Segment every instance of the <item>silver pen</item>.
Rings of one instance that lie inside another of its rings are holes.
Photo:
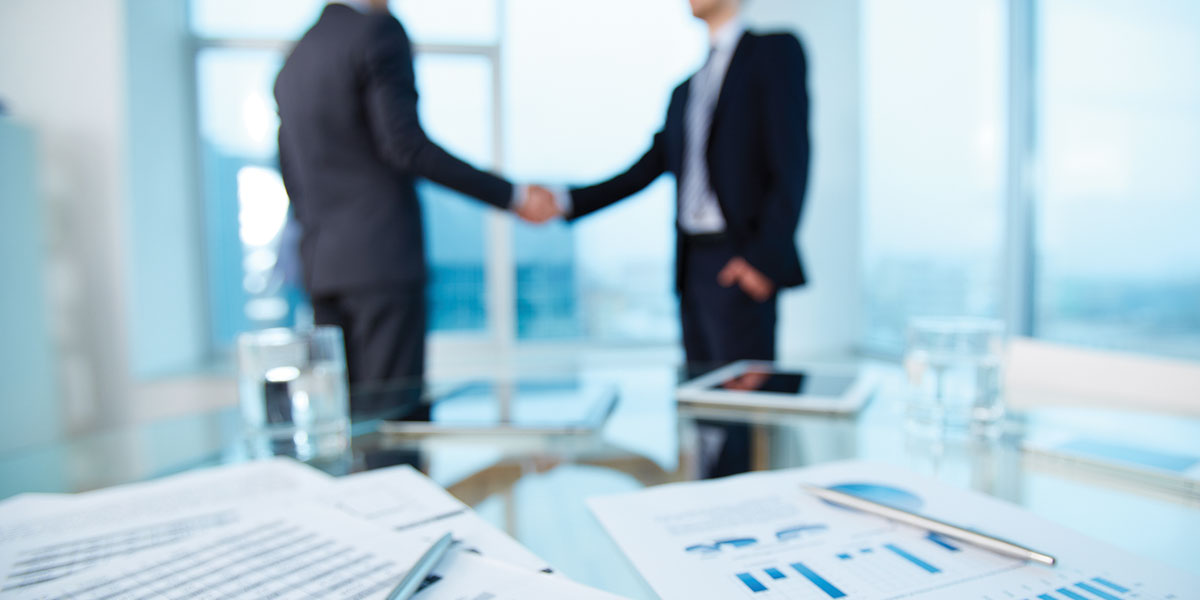
[[[1010,557],[1037,562],[1049,566],[1054,566],[1057,561],[1053,556],[998,538],[966,529],[955,525],[864,499],[854,495],[809,484],[803,484],[803,489],[818,498],[839,505],[886,518],[920,528]]]
[[[388,596],[386,600],[407,600],[415,594],[426,579],[452,546],[454,542],[451,534],[447,533],[430,547],[404,577]]]

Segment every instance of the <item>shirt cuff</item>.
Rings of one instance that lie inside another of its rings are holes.
[[[568,187],[559,185],[557,186],[547,186],[547,188],[552,194],[560,213],[565,216],[570,216],[573,206],[573,202]]]
[[[520,184],[513,186],[512,198],[510,199],[509,210],[515,212],[521,209],[527,197],[528,185]]]

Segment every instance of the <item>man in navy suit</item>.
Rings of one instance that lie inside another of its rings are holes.
[[[742,0],[690,0],[694,15],[707,23],[712,47],[703,68],[673,91],[664,129],[655,136],[650,150],[626,172],[596,185],[573,189],[559,202],[567,206],[567,219],[578,219],[640,191],[666,172],[675,176],[678,186],[676,283],[680,301],[683,340],[689,365],[712,365],[743,359],[774,360],[777,290],[802,285],[806,281],[795,239],[807,185],[809,162],[808,103],[805,54],[798,39],[790,34],[759,35],[747,31],[739,16]]]
[[[807,185],[809,165],[809,114],[805,54],[799,39],[789,34],[759,35],[747,31],[739,16],[742,0],[690,0],[694,15],[708,24],[711,46],[703,68],[674,90],[663,129],[655,136],[650,150],[627,171],[603,183],[556,193],[568,221],[581,218],[640,191],[666,172],[675,176],[678,185],[676,263],[676,286],[680,299],[681,330],[691,376],[721,364],[743,359],[774,360],[776,348],[777,294],[780,289],[804,285],[806,279],[795,240]],[[703,476],[717,477],[750,470],[750,429],[743,424],[702,423],[702,459]]]
[[[279,146],[281,171],[301,233],[300,252],[305,286],[311,297],[316,323],[338,325],[344,330],[354,412],[365,416],[398,416],[418,397],[425,363],[426,305],[425,292],[426,270],[421,213],[414,182],[420,176],[504,210],[512,209],[529,221],[543,222],[556,213],[551,193],[536,186],[516,186],[500,177],[476,169],[443,150],[426,135],[419,120],[411,44],[401,23],[388,12],[386,0],[344,0],[329,3],[316,23],[298,42],[277,77],[275,92],[280,114]]]

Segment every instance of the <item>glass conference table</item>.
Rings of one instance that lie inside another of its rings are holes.
[[[1133,552],[1200,574],[1200,488],[1164,485],[1121,470],[1095,468],[1028,449],[1024,442],[1045,435],[1089,435],[1117,431],[1150,441],[1170,439],[1200,457],[1200,420],[1111,410],[1045,407],[1013,414],[997,436],[934,436],[904,426],[905,390],[898,369],[873,364],[884,380],[867,408],[853,417],[780,414],[676,408],[674,390],[682,375],[676,367],[644,365],[583,368],[569,375],[573,380],[612,387],[618,394],[617,406],[601,429],[592,433],[531,433],[496,435],[398,435],[382,432],[380,419],[359,418],[353,427],[350,451],[313,464],[335,475],[415,461],[421,470],[574,580],[632,598],[656,597],[586,509],[585,498],[741,470],[783,469],[850,459],[865,459],[902,467],[1021,505],[1037,514]],[[75,492],[144,480],[202,467],[250,460],[233,398],[226,409],[103,431],[0,455],[0,499],[22,492]]]

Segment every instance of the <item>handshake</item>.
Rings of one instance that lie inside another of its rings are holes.
[[[566,197],[566,190],[556,191],[541,185],[526,185],[519,188],[514,209],[520,218],[532,224],[543,224],[560,216],[564,216]]]

